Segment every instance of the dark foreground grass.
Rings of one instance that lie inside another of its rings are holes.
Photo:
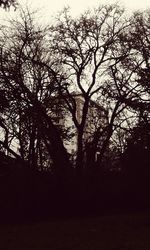
[[[83,218],[54,220],[42,222],[36,222],[20,224],[6,224],[0,225],[0,250],[29,250],[33,249],[42,250],[108,250],[150,250],[150,213],[140,214],[120,215],[116,215],[96,217]]]

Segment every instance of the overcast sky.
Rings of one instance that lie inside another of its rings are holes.
[[[116,1],[112,0],[71,0],[30,0],[17,0],[20,2],[18,3],[23,3],[23,4],[27,2],[31,4],[32,6],[36,7],[45,8],[46,13],[50,12],[51,13],[52,13],[63,8],[65,5],[69,5],[72,9],[72,12],[75,13],[75,14],[80,12],[89,7],[90,7],[103,3],[113,3]],[[150,7],[150,0],[121,0],[117,2],[119,2],[123,4],[126,7],[130,9],[141,9]]]
[[[72,15],[77,15],[81,13],[85,10],[90,7],[96,6],[100,4],[107,3],[113,3],[116,1],[112,0],[18,0],[19,3],[23,6],[27,4],[29,6],[33,9],[39,9],[40,11],[40,16],[42,16],[44,20],[49,21],[51,16],[55,16],[58,11],[62,10],[64,6],[70,6]],[[121,1],[117,1],[124,6],[130,11],[134,10],[139,9],[143,10],[144,9],[150,8],[150,0],[119,0]],[[7,16],[6,12],[2,10],[0,10],[0,19]],[[8,14],[10,17],[10,13],[12,13],[12,16],[14,11],[10,10]]]

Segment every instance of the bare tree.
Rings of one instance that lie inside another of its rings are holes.
[[[148,34],[144,29],[140,47],[133,42],[139,31],[143,27],[147,27],[147,22],[142,26],[136,22],[139,15],[126,19],[124,10],[116,5],[106,5],[85,13],[77,18],[72,18],[66,8],[57,18],[55,24],[43,29],[35,26],[32,18],[29,12],[22,14],[22,22],[16,22],[11,32],[6,32],[5,37],[1,46],[1,84],[4,91],[8,91],[16,108],[15,112],[17,121],[16,132],[20,145],[20,152],[23,158],[27,151],[25,147],[28,144],[28,157],[33,160],[37,158],[37,154],[41,154],[44,145],[49,155],[59,170],[63,173],[65,166],[69,166],[68,155],[62,140],[62,130],[60,131],[54,120],[54,113],[52,105],[58,103],[61,99],[61,105],[69,112],[77,131],[77,152],[76,165],[77,173],[82,176],[84,154],[86,146],[85,135],[91,101],[97,102],[99,106],[102,106],[105,113],[108,118],[108,122],[104,124],[102,116],[99,114],[99,122],[89,141],[89,145],[92,149],[93,158],[99,146],[100,152],[99,162],[101,163],[108,148],[111,138],[114,140],[118,130],[126,131],[132,127],[137,120],[140,110],[145,107],[148,111],[149,104],[145,97],[145,93],[148,93],[146,85],[141,82],[142,71],[145,76],[145,65],[149,70],[148,59]],[[82,97],[82,104],[79,120],[76,96],[75,92]],[[27,135],[24,131],[28,131]]]
[[[46,30],[42,30],[39,26],[34,24],[32,16],[29,12],[22,12],[21,21],[14,21],[11,28],[5,29],[3,34],[4,38],[1,44],[1,53],[0,57],[1,61],[0,70],[1,88],[9,94],[10,100],[11,124],[9,118],[8,123],[10,129],[9,134],[13,131],[13,136],[19,141],[21,157],[26,159],[26,154],[28,150],[28,160],[34,162],[37,156],[37,149],[40,156],[42,151],[41,147],[44,147],[55,166],[55,171],[59,174],[65,175],[65,173],[69,166],[69,159],[65,148],[64,148],[60,133],[49,114],[49,110],[48,101],[50,104],[50,97],[55,98],[55,85],[52,74],[47,67],[41,66],[34,63],[34,59],[41,61],[46,57],[46,46],[45,42]]]
[[[55,81],[57,82],[59,87],[61,98],[63,98],[72,116],[72,119],[77,129],[78,145],[76,165],[79,172],[82,172],[83,160],[83,154],[84,150],[83,139],[89,106],[90,101],[96,96],[99,100],[100,105],[104,104],[107,109],[108,99],[104,92],[108,90],[109,92],[109,81],[108,77],[110,70],[117,65],[128,56],[129,52],[128,49],[121,47],[120,42],[120,38],[123,33],[130,25],[130,21],[125,19],[124,10],[115,5],[110,6],[102,6],[96,9],[92,12],[87,12],[78,18],[74,19],[69,15],[68,10],[66,10],[58,17],[56,25],[51,27],[50,40],[50,45],[51,53],[53,53],[53,57],[58,63],[58,73],[54,72]],[[112,127],[117,113],[121,103],[119,99],[113,107],[109,126],[107,129],[107,137],[105,144],[108,142],[112,134]],[[76,101],[72,93],[73,90],[79,92],[82,96],[84,101],[83,102],[82,113],[80,121],[77,118],[77,112]],[[106,146],[103,146],[102,151],[105,151]],[[59,77],[58,79],[58,75],[61,76],[61,82]],[[51,67],[52,72],[53,74],[53,67]]]
[[[146,93],[143,85],[138,80],[139,71],[143,64],[147,60],[148,48],[144,42],[142,52],[146,49],[144,60],[133,42],[135,35],[134,30],[138,29],[135,17],[126,18],[124,10],[116,5],[109,6],[102,6],[92,11],[88,11],[76,19],[71,17],[67,8],[59,15],[56,21],[56,25],[53,25],[50,30],[50,52],[53,57],[53,64],[50,69],[58,85],[60,96],[64,101],[71,115],[77,130],[77,152],[76,167],[80,175],[82,171],[85,146],[83,138],[85,131],[90,102],[93,98],[108,111],[109,123],[105,126],[100,126],[93,135],[93,141],[89,143],[93,146],[92,150],[96,152],[100,139],[103,142],[101,146],[99,162],[101,163],[113,134],[121,129],[125,131],[136,123],[139,109],[147,105],[146,100],[142,100]],[[83,103],[80,120],[77,117],[77,105],[75,96],[72,91],[75,91],[83,97]],[[148,40],[148,35],[146,32],[144,40]],[[57,72],[53,66],[56,66],[57,61]],[[135,33],[139,36],[139,31]]]

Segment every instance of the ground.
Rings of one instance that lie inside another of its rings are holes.
[[[84,218],[62,219],[56,219],[43,222],[34,222],[19,224],[0,224],[0,250],[51,250],[99,250],[150,250],[150,239],[149,235],[150,231],[150,213],[140,213],[142,214],[118,215],[114,215],[94,217]]]

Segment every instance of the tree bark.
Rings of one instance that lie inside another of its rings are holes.
[[[80,177],[82,176],[83,172],[83,156],[84,158],[83,149],[83,130],[81,127],[79,130],[78,128],[77,143],[77,153],[76,164],[76,168],[77,176]]]

